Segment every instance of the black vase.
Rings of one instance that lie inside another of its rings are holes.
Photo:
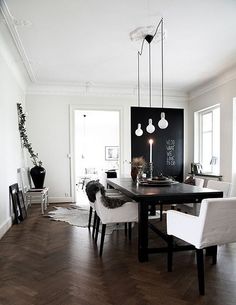
[[[43,188],[44,181],[46,173],[46,171],[43,167],[39,166],[33,166],[35,167],[31,168],[30,173],[31,176],[35,187],[36,189],[40,189]]]

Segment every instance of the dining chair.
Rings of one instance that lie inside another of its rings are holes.
[[[167,234],[169,235],[168,250],[168,271],[172,271],[173,243],[173,237],[176,237],[194,246],[196,250],[197,265],[199,289],[199,294],[204,295],[205,291],[204,270],[204,262],[203,249],[210,247],[213,260],[213,264],[216,264],[217,252],[217,245],[227,244],[236,241],[236,197],[234,198],[222,198],[204,199],[201,204],[199,216],[190,215],[178,211],[172,210],[167,211]]]
[[[223,193],[223,197],[226,198],[230,197],[231,193],[231,183],[217,180],[208,180],[206,186],[207,188],[222,191]],[[199,215],[201,203],[194,203],[193,206],[193,215]]]
[[[26,208],[31,205],[32,201],[38,201],[39,199],[41,206],[41,213],[44,214],[44,213],[47,208],[49,204],[48,198],[48,194],[49,188],[46,187],[38,189],[32,187],[31,184],[31,180],[29,170],[29,168],[19,168],[18,167],[17,172],[19,179],[20,188],[21,188],[24,195],[26,204]]]
[[[208,180],[207,184],[207,188],[223,191],[223,197],[228,198],[226,197],[230,197],[231,193],[231,188],[232,184],[228,182],[221,181],[215,180]]]
[[[200,204],[198,203],[186,203],[182,204],[177,204],[175,207],[177,210],[194,215],[198,215],[199,214],[199,210]],[[202,178],[194,177],[191,181],[193,182],[195,186],[199,187],[203,187],[204,185],[205,180]]]
[[[89,204],[90,205],[89,212],[88,226],[89,230],[91,226],[92,217],[94,214],[93,223],[93,228],[92,235],[94,238],[95,232],[96,224],[98,217],[95,208],[95,203],[96,197],[95,195],[96,193],[99,189],[99,187],[103,187],[103,185],[99,183],[99,180],[90,180],[86,185],[85,190],[88,198]],[[122,193],[117,190],[113,189],[106,189],[106,191],[104,187],[104,191],[106,195],[106,196],[123,199],[127,198],[122,194]]]
[[[98,191],[96,194],[95,209],[98,216],[98,218],[96,226],[96,232],[95,243],[97,240],[99,225],[101,221],[102,226],[101,235],[100,249],[99,254],[101,258],[103,252],[104,238],[105,240],[106,226],[107,224],[128,223],[129,225],[129,239],[131,239],[131,235],[132,223],[138,222],[138,205],[135,201],[130,201],[125,203],[121,206],[114,208],[109,208],[105,206],[104,207],[101,191]]]

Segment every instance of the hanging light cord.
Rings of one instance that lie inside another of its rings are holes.
[[[140,52],[139,50],[137,54],[138,58],[138,105],[140,108],[140,59],[139,59],[142,54],[143,50],[144,40],[145,42],[145,38],[144,36],[142,43]]]
[[[149,43],[149,105],[151,109],[151,43]]]
[[[163,109],[164,101],[164,87],[163,82],[164,78],[163,76],[164,72],[163,53],[164,55],[163,38],[163,19],[162,17],[156,28],[154,35],[147,35],[143,38],[140,51],[139,50],[137,54],[138,60],[138,77],[137,75],[138,81],[138,105],[140,108],[140,56],[142,55],[143,51],[144,41],[147,40],[149,44],[149,103],[151,108],[151,45],[150,47],[152,39],[156,36],[156,35],[161,24],[161,69],[162,73],[161,82],[162,82],[161,89],[161,93],[162,107]],[[152,36],[151,41],[148,41],[147,36]]]
[[[163,38],[164,40],[163,33],[163,17],[161,20],[161,64],[162,76],[161,83],[162,81],[161,92],[162,107],[163,109],[164,101],[164,84],[163,86],[164,80],[164,64],[163,59],[164,51],[164,47]]]

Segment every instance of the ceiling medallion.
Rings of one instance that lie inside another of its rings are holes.
[[[162,35],[160,30],[158,30],[156,34],[155,33],[156,29],[156,27],[152,25],[147,26],[137,27],[136,29],[129,33],[130,40],[134,42],[137,41],[143,40],[146,36],[150,35],[152,36],[155,34],[155,40],[154,43],[159,43],[161,40]],[[163,34],[163,40],[165,40],[166,36],[166,31],[164,31]]]

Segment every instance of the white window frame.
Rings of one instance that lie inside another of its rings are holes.
[[[212,120],[211,125],[212,127],[210,131],[207,132],[211,132],[211,139],[212,143],[211,147],[213,148],[213,136],[214,132],[213,125],[213,112],[216,108],[220,110],[220,104],[218,104],[211,107],[195,112],[194,117],[194,162],[201,163],[202,165],[203,155],[203,116],[209,113],[212,113]],[[212,174],[219,174],[218,172],[216,173],[213,170],[213,165],[211,165],[211,170],[207,173]],[[213,157],[213,150],[211,154]],[[220,143],[220,138],[219,141]]]

